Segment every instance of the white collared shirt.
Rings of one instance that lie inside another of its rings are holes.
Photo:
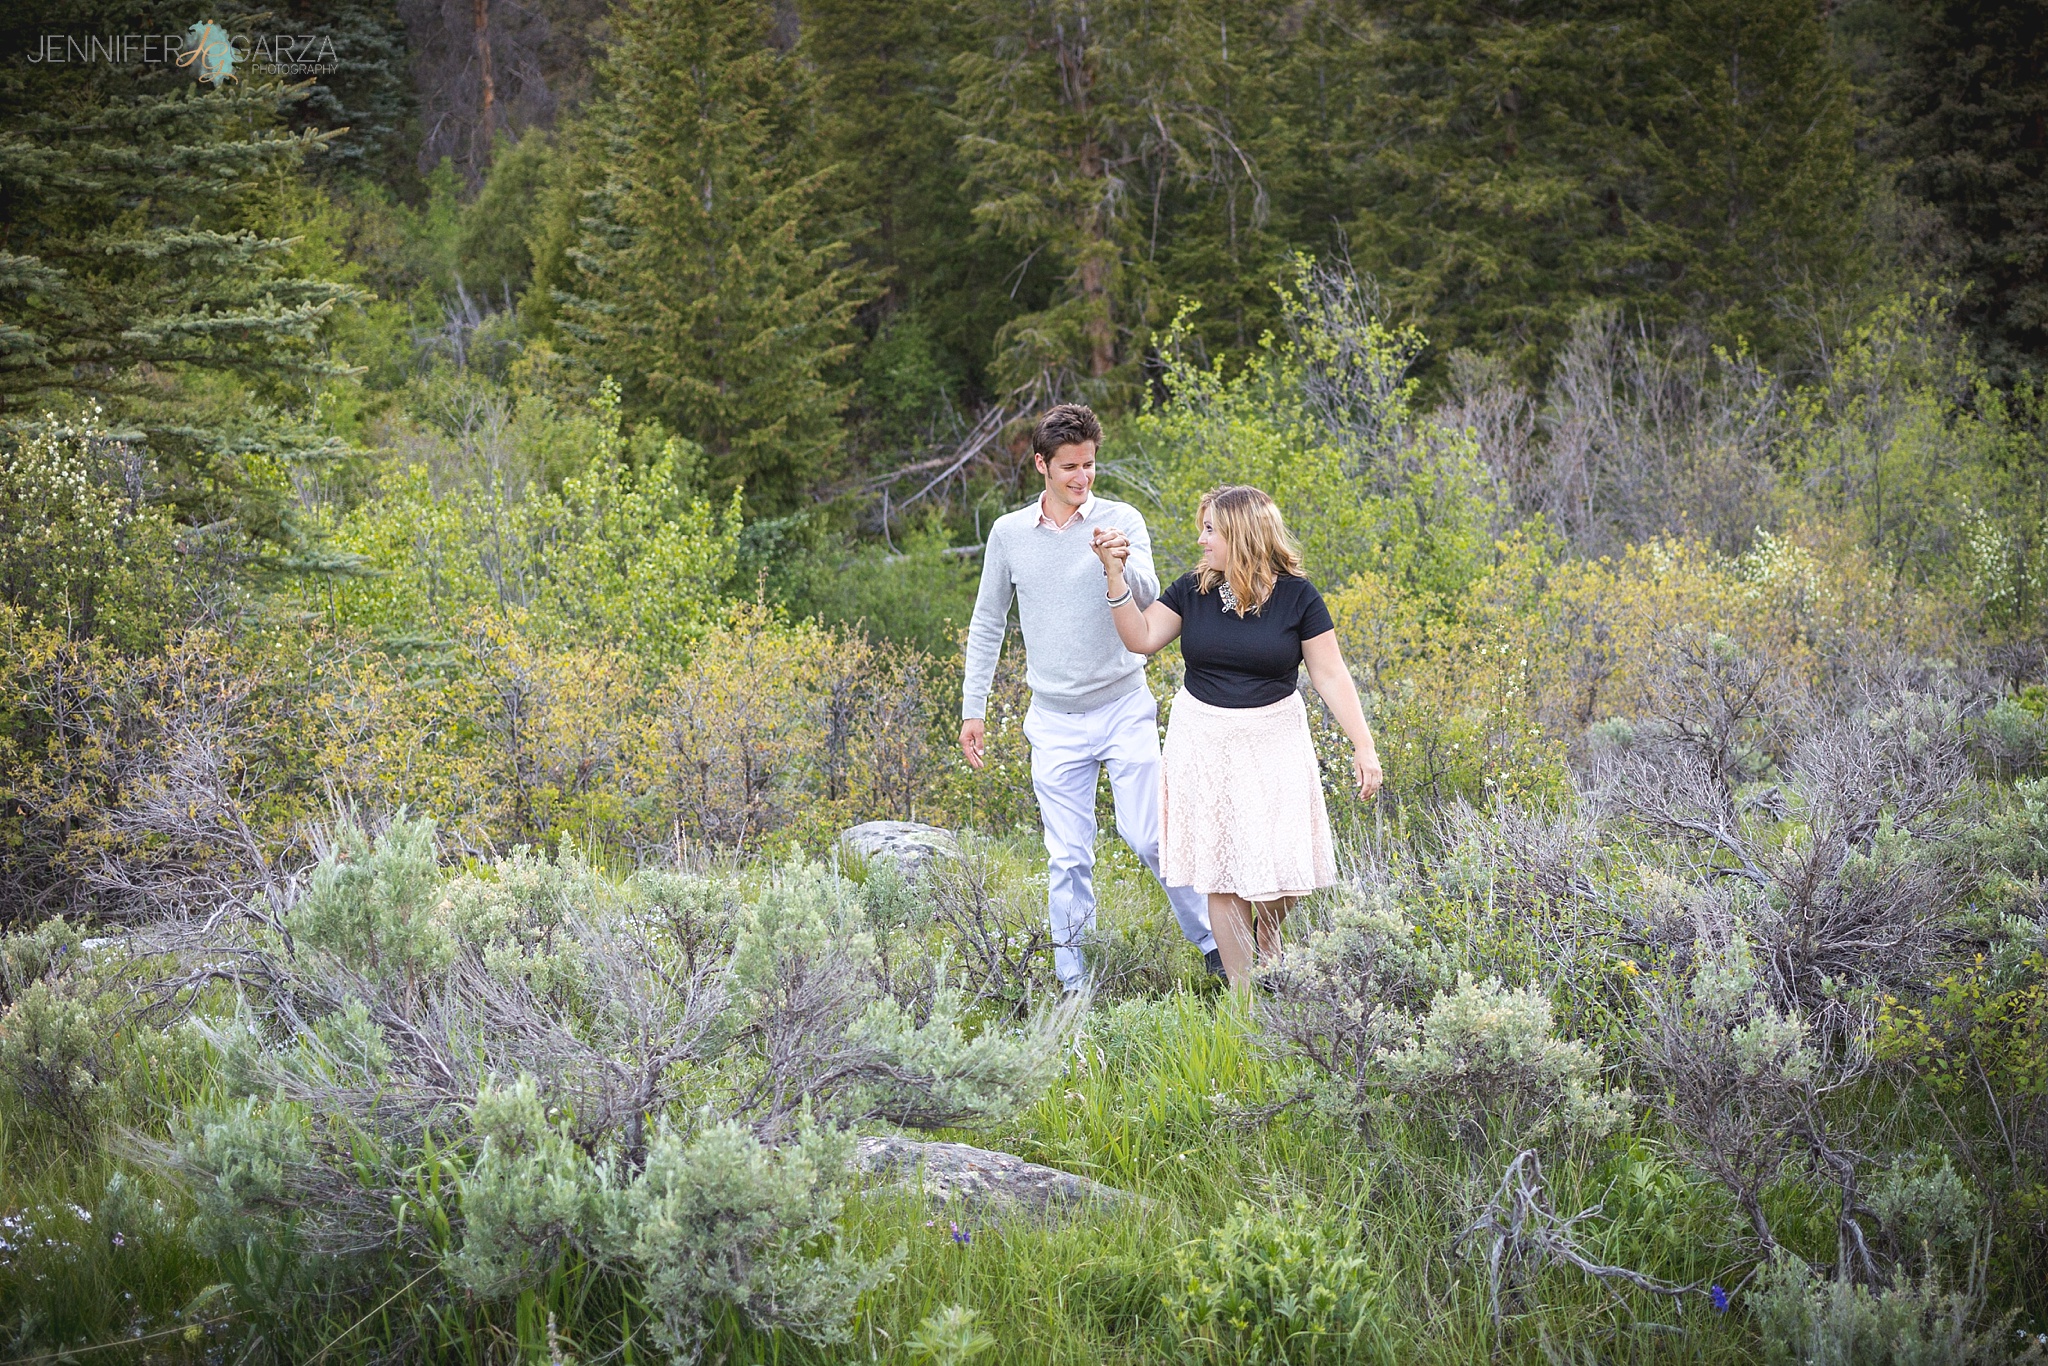
[[[1045,493],[1042,491],[1037,501],[1038,511],[1037,525],[1058,532],[1088,519],[1095,509],[1097,500],[1091,489],[1089,496],[1078,508],[1075,516],[1063,527],[1052,520],[1045,510]]]

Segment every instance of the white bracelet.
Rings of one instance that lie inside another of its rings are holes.
[[[1116,597],[1108,599],[1107,605],[1111,610],[1131,600],[1132,590],[1127,586],[1123,593]]]

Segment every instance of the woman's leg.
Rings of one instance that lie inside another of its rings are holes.
[[[1281,951],[1281,928],[1295,898],[1288,897],[1256,904],[1256,952],[1260,959],[1276,959]]]
[[[1210,893],[1208,897],[1210,920],[1217,947],[1232,987],[1243,988],[1249,984],[1254,951],[1253,942],[1252,911],[1251,904],[1231,893]]]

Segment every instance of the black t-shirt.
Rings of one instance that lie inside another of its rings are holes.
[[[1241,617],[1222,606],[1224,584],[1206,594],[1197,592],[1198,575],[1190,572],[1167,587],[1158,599],[1182,618],[1181,642],[1187,691],[1201,702],[1224,708],[1254,708],[1279,702],[1295,690],[1298,670],[1303,660],[1301,643],[1333,629],[1333,623],[1321,596],[1305,577],[1280,576],[1266,603]]]

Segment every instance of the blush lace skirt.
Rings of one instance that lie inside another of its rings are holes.
[[[1182,690],[1174,697],[1162,754],[1161,878],[1169,886],[1189,886],[1203,893],[1231,892],[1254,902],[1301,895],[1337,881],[1331,830],[1306,709],[1299,692],[1269,706],[1241,709],[1214,707]]]

